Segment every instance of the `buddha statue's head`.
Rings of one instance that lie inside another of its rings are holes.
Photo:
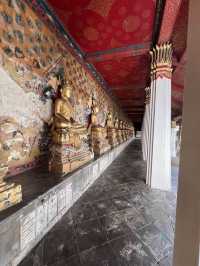
[[[69,83],[66,83],[62,89],[61,90],[61,94],[62,98],[67,99],[65,98],[70,98],[71,96],[71,85],[70,87]]]

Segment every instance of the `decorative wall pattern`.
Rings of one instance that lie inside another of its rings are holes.
[[[151,0],[142,0],[144,1],[137,0],[133,1],[129,0],[90,0],[84,1],[80,0],[74,1],[65,1],[49,0],[49,2],[55,10],[60,19],[83,50],[85,52],[99,51],[112,48],[122,47],[133,44],[140,44],[151,41],[153,22],[155,11],[155,1]]]
[[[71,100],[74,110],[74,119],[81,124],[88,124],[91,111],[91,107],[90,103],[92,95],[97,99],[101,111],[98,118],[101,125],[104,125],[108,109],[120,118],[124,119],[123,115],[105,92],[77,61],[66,49],[53,32],[41,21],[37,15],[24,1],[18,0],[6,0],[0,2],[0,34],[1,38],[0,45],[0,121],[0,148],[1,158],[8,158],[9,174],[14,174],[38,163],[47,154],[49,141],[49,123],[52,113],[52,104],[55,96],[58,92],[56,91],[58,79],[62,81],[69,81],[73,89]]]

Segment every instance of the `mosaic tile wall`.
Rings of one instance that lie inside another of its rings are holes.
[[[81,124],[88,124],[91,111],[91,94],[95,97],[99,103],[101,112],[98,114],[99,124],[104,125],[108,109],[110,110],[120,118],[124,119],[123,115],[105,92],[90,75],[66,49],[53,32],[41,21],[37,15],[24,1],[18,0],[0,0],[0,108],[0,155],[3,161],[7,159],[9,171],[7,175],[12,175],[31,167],[41,162],[48,152],[48,146],[50,141],[49,134],[49,124],[52,114],[53,99],[57,92],[50,90],[55,84],[58,77],[63,82],[67,80],[71,83],[73,90],[71,101],[74,108],[74,119]]]

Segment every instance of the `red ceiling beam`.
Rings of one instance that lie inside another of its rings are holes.
[[[180,68],[184,66],[185,66],[186,62],[186,50],[185,50],[180,60],[176,65],[176,66],[175,70],[173,74],[174,74],[178,71],[179,71]]]
[[[180,8],[182,0],[166,0],[165,6],[164,13],[161,25],[159,37],[158,42],[159,44],[162,43],[170,41],[174,27]]]
[[[135,86],[135,84],[133,83],[129,83],[131,84],[123,84],[119,85],[121,84],[110,86],[111,89],[117,89],[115,90],[120,89],[135,90],[144,90],[144,88],[142,87]]]
[[[114,48],[111,49],[94,52],[86,53],[85,58],[87,62],[92,63],[97,62],[110,60],[115,59],[120,59],[126,57],[142,55],[148,53],[148,52],[150,48],[150,43],[148,42],[146,43],[130,45],[124,47]]]
[[[174,82],[172,82],[172,86],[173,90],[178,91],[182,93],[182,92],[184,89],[184,84],[182,85],[183,84],[178,84]]]
[[[177,92],[177,91],[182,92],[183,92],[184,88],[184,82],[181,82],[181,85],[179,81],[179,83],[177,83],[179,79],[178,77],[181,75],[182,76],[184,76],[184,67],[186,64],[186,49],[182,56],[180,60],[176,66],[176,67],[173,73],[172,86],[173,90]],[[177,76],[177,80],[176,78]]]

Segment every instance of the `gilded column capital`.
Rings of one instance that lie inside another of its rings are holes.
[[[166,44],[157,45],[150,51],[151,61],[151,77],[153,80],[158,78],[158,77],[162,78],[164,77],[170,79],[171,79],[172,71],[172,44],[168,43],[164,43]]]

